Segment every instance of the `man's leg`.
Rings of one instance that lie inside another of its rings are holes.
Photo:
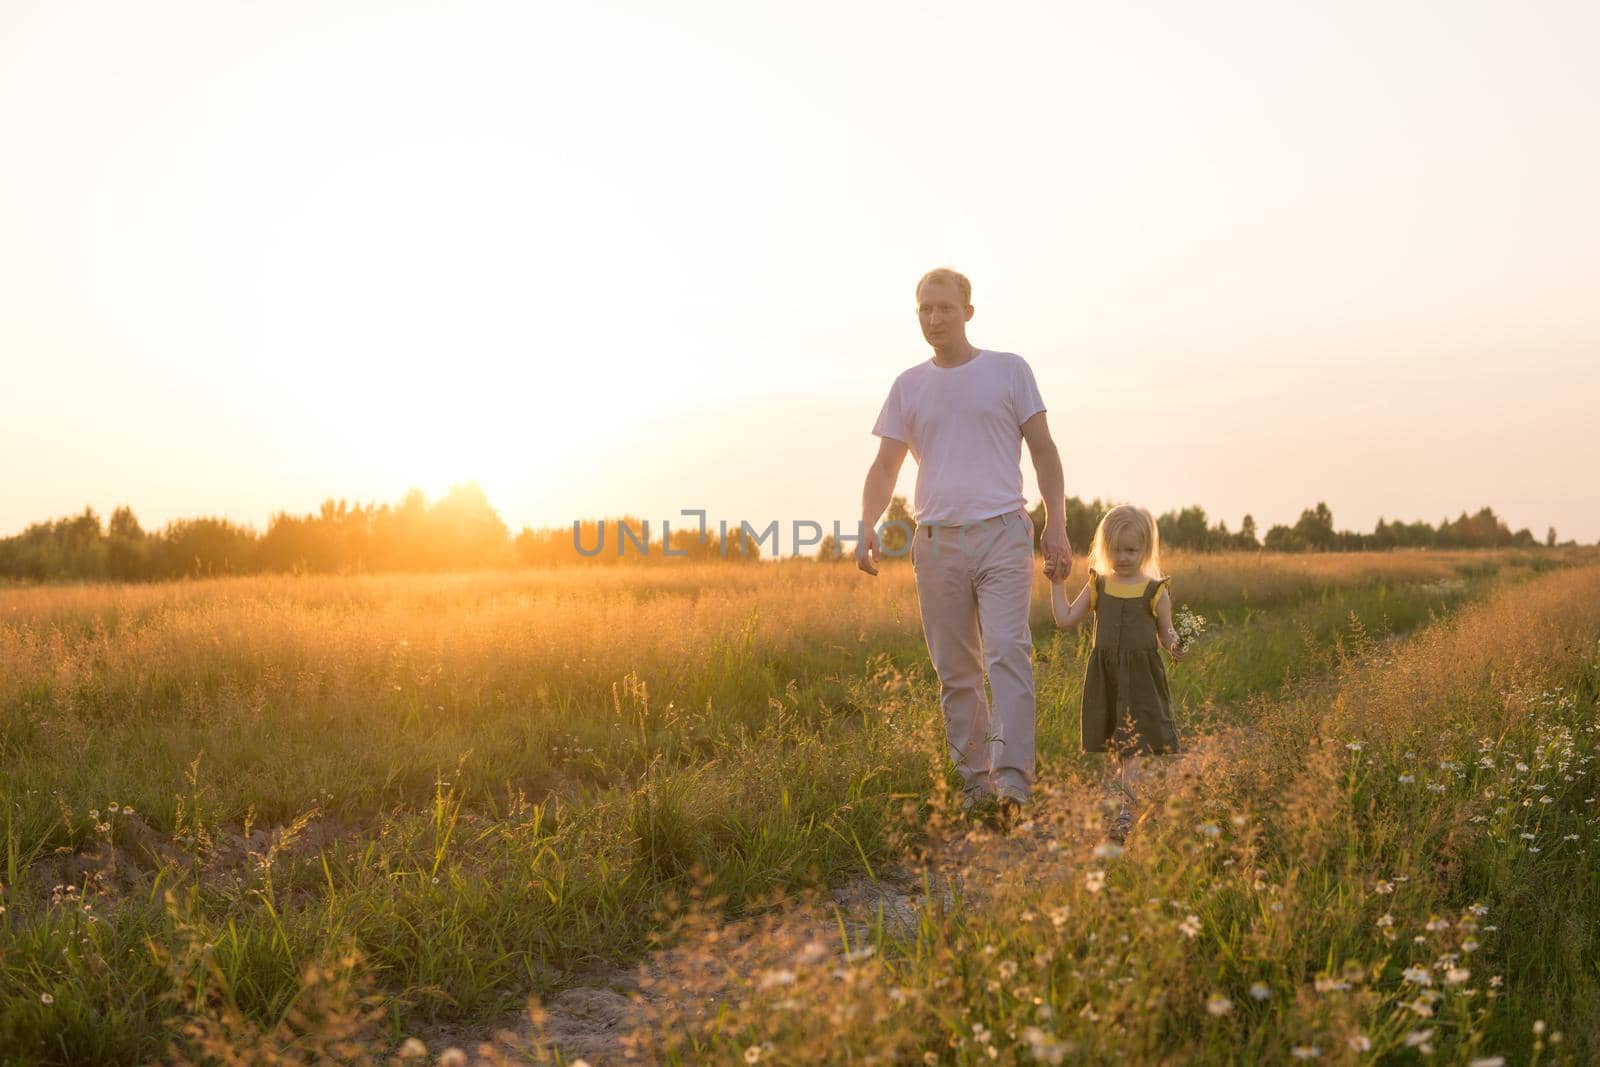
[[[970,796],[990,791],[988,754],[985,743],[990,730],[989,708],[983,686],[982,648],[978,626],[978,608],[965,552],[957,536],[924,527],[917,530],[913,557],[921,618],[929,653],[940,682],[940,701],[946,726],[950,756],[962,779],[964,792]]]
[[[993,700],[990,752],[993,786],[997,793],[1023,802],[1029,799],[1034,775],[1036,706],[1029,618],[1033,575],[1032,522],[1025,514],[1009,514],[985,532],[991,535],[987,544],[971,546],[982,553],[977,563],[977,594],[984,658]]]

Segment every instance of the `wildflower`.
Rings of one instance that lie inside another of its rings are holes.
[[[1085,882],[1086,887],[1090,892],[1099,893],[1104,889],[1106,876],[1104,869],[1091,869],[1086,873]]]
[[[745,1051],[743,1057],[744,1061],[748,1064],[755,1064],[760,1060],[762,1053],[761,1049],[759,1045],[750,1045]]]
[[[1446,786],[1442,782],[1428,785],[1429,792],[1430,791],[1441,794],[1445,792]]]
[[[1480,903],[1475,903],[1466,909],[1476,916],[1481,917],[1487,914],[1488,910],[1487,906]]]
[[[1206,1000],[1206,1011],[1213,1016],[1223,1016],[1229,1014],[1233,1009],[1234,1005],[1230,998],[1220,993],[1214,993]]]
[[[53,995],[47,992],[40,993],[40,999],[41,1003],[47,1006],[54,1004],[54,999]]]
[[[1296,1046],[1290,1050],[1292,1057],[1298,1060],[1306,1061],[1320,1058],[1322,1050],[1317,1046]]]
[[[1362,742],[1358,741],[1351,741],[1346,744],[1347,751],[1358,752],[1362,750],[1364,746]]]
[[[1477,1058],[1469,1061],[1469,1067],[1504,1067],[1506,1061],[1504,1056],[1494,1056]]]
[[[1002,979],[1008,980],[1015,976],[1018,966],[1016,962],[1012,960],[1003,960],[998,966],[998,973]]]
[[[1413,784],[1416,780],[1414,774],[1407,773],[1398,775],[1398,781],[1402,784]]]
[[[1415,1048],[1424,1045],[1433,1038],[1434,1032],[1432,1028],[1411,1031],[1404,1039],[1406,1047]]]
[[[1194,940],[1202,931],[1202,925],[1197,915],[1193,914],[1189,914],[1186,918],[1179,926],[1179,931],[1187,937]]]
[[[421,1040],[415,1037],[409,1037],[401,1046],[397,1053],[399,1059],[413,1059],[427,1056],[427,1047]]]
[[[1317,993],[1326,993],[1350,990],[1350,983],[1327,976],[1318,976],[1313,983]]]
[[[1532,1025],[1532,1032],[1537,1036],[1541,1036],[1545,1033],[1546,1025],[1543,1020],[1536,1020]]]
[[[1214,823],[1206,823],[1197,827],[1197,832],[1208,838],[1216,838],[1220,836],[1221,832],[1220,828]]]
[[[785,968],[767,970],[760,979],[759,988],[764,990],[776,986],[785,986],[793,984],[798,979],[795,971]]]
[[[1123,847],[1113,842],[1103,842],[1095,847],[1093,851],[1094,857],[1098,859],[1115,858],[1121,855],[1124,851]]]
[[[1394,886],[1391,882],[1379,879],[1374,886],[1374,892],[1381,894],[1388,894],[1394,892]]]
[[[1381,928],[1385,928],[1392,927],[1394,923],[1394,918],[1392,913],[1385,913],[1376,920],[1376,925]]]
[[[1414,966],[1403,971],[1403,977],[1406,981],[1423,986],[1432,985],[1432,977],[1430,972],[1425,968],[1418,966]]]
[[[876,950],[874,946],[870,945],[865,945],[860,948],[847,952],[844,957],[846,962],[855,963],[864,961],[874,955]]]
[[[1470,953],[1476,951],[1480,946],[1479,942],[1473,938],[1465,938],[1461,944],[1461,950],[1465,953]]]
[[[1405,1006],[1413,1013],[1423,1018],[1432,1017],[1434,1013],[1431,1002],[1425,998],[1420,996]]]
[[[1349,1036],[1347,1040],[1347,1044],[1351,1051],[1359,1053],[1371,1050],[1372,1044],[1371,1040],[1367,1035],[1360,1033],[1356,1033]]]
[[[458,1047],[451,1047],[442,1052],[437,1061],[438,1067],[466,1067],[468,1060],[466,1053]]]
[[[1448,969],[1445,980],[1447,984],[1456,985],[1464,983],[1470,979],[1470,969],[1456,967]]]
[[[1178,636],[1177,654],[1184,655],[1206,629],[1206,618],[1194,613],[1186,606],[1180,606],[1173,615],[1173,628]]]
[[[1053,926],[1058,930],[1066,923],[1069,913],[1069,908],[1064,905],[1053,909],[1049,913],[1049,918]]]
[[[1431,932],[1436,932],[1448,929],[1450,924],[1448,920],[1435,916],[1430,916],[1430,920],[1425,925],[1425,929]]]
[[[1252,998],[1258,1001],[1264,1001],[1270,998],[1272,993],[1271,988],[1266,984],[1260,981],[1252,983],[1248,992]]]

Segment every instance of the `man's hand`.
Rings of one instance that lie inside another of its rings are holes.
[[[881,549],[876,531],[868,524],[864,529],[857,543],[856,552],[856,560],[859,569],[874,577],[879,573],[876,564],[881,558]]]
[[[1073,556],[1064,521],[1060,523],[1047,522],[1042,539],[1042,548],[1045,565],[1045,573],[1048,578],[1059,573],[1064,580],[1072,568]]]

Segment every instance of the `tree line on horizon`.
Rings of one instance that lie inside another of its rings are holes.
[[[1526,528],[1514,532],[1487,506],[1470,515],[1463,511],[1457,519],[1443,519],[1436,527],[1424,521],[1391,523],[1380,517],[1372,533],[1335,530],[1332,511],[1324,501],[1304,510],[1293,525],[1274,524],[1262,536],[1252,515],[1246,514],[1235,532],[1225,521],[1211,522],[1204,508],[1197,505],[1168,511],[1156,517],[1162,546],[1205,552],[1258,550],[1286,552],[1469,548],[1539,547],[1542,543]],[[1066,521],[1069,540],[1078,553],[1086,552],[1101,518],[1115,505],[1115,501],[1066,497]],[[824,538],[819,556],[824,559],[843,559],[852,556],[853,543],[840,548],[830,536]],[[896,496],[891,504],[885,520],[899,519],[915,530],[903,497]],[[1029,510],[1038,538],[1046,518],[1042,500]],[[882,537],[887,552],[894,553],[903,534],[897,529]],[[1548,529],[1542,545],[1556,547],[1558,537],[1553,527]]]
[[[628,517],[580,522],[575,536],[573,527],[524,528],[513,536],[478,484],[462,483],[431,503],[420,490],[412,490],[396,504],[357,504],[328,500],[312,515],[274,514],[264,533],[223,518],[176,519],[157,531],[146,531],[128,506],[117,507],[106,523],[90,508],[76,516],[32,524],[19,534],[0,539],[0,577],[26,581],[69,580],[145,581],[234,574],[438,571],[569,565],[652,565],[682,561],[757,562],[764,545],[745,528],[701,532],[696,525],[665,532],[646,520]],[[1291,525],[1274,525],[1261,536],[1250,514],[1232,531],[1225,522],[1212,523],[1203,508],[1193,506],[1160,514],[1157,521],[1164,545],[1196,551],[1263,550],[1292,552],[1438,548],[1534,547],[1540,543],[1527,528],[1514,532],[1489,508],[1438,523],[1379,521],[1371,534],[1336,530],[1329,506],[1320,502]],[[1069,536],[1077,551],[1086,551],[1096,525],[1113,502],[1068,497],[1066,511]],[[884,519],[905,525],[888,529],[882,538],[887,552],[905,558],[906,535],[916,527],[904,497],[895,496]],[[849,559],[853,544],[841,550],[831,535],[822,538],[819,560]],[[1037,530],[1043,530],[1043,502],[1030,510]],[[1557,533],[1551,528],[1542,544],[1555,546]]]

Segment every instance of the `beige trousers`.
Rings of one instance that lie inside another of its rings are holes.
[[[937,676],[950,753],[969,796],[986,793],[1028,800],[1035,767],[1035,697],[1029,617],[1033,571],[1033,523],[1021,510],[961,526],[920,526],[915,533],[912,555],[924,634]],[[985,698],[985,673],[993,699]]]

